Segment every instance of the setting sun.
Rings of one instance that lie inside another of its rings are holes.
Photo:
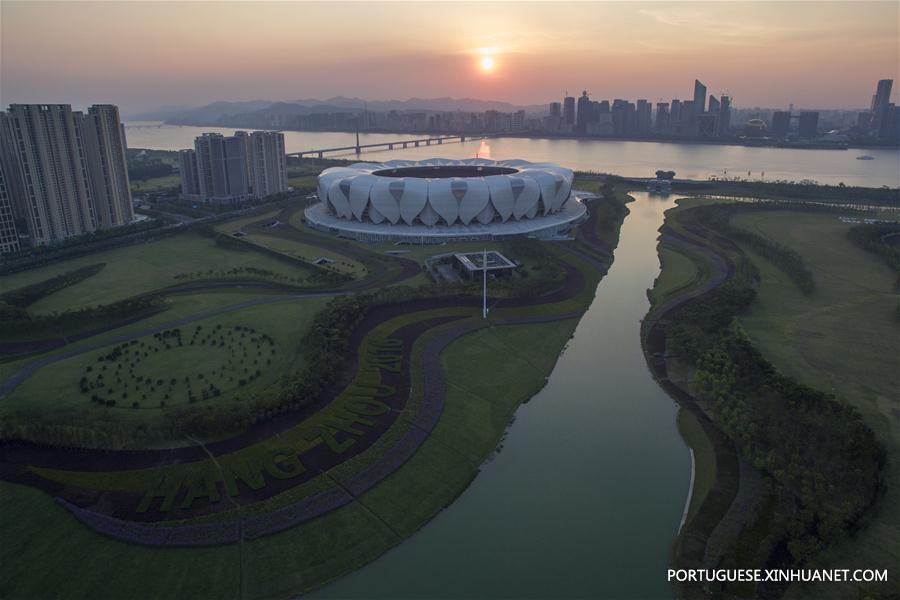
[[[495,65],[494,60],[491,56],[485,56],[481,58],[480,63],[481,69],[485,71],[492,71]]]

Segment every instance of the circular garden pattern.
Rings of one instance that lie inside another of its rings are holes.
[[[97,404],[108,407],[142,409],[159,409],[172,406],[214,401],[249,384],[264,374],[277,352],[275,341],[268,335],[247,326],[237,325],[228,327],[218,324],[213,327],[196,326],[188,329],[174,328],[116,345],[108,352],[98,357],[95,364],[86,366],[78,385],[82,396]]]

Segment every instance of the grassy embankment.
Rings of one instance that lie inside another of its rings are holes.
[[[235,279],[306,285],[312,269],[294,259],[285,259],[252,250],[224,247],[209,236],[186,232],[161,239],[56,261],[45,266],[0,277],[4,291],[14,291],[90,265],[103,267],[84,278],[74,280],[64,287],[50,289],[25,307],[35,327],[10,331],[3,341],[21,344],[0,365],[0,376],[9,377],[32,361],[132,334],[201,313],[257,299],[280,302],[204,319],[179,328],[184,335],[183,345],[162,344],[149,334],[135,340],[149,356],[101,364],[97,360],[114,349],[114,345],[51,364],[38,370],[7,395],[0,407],[0,415],[14,420],[36,410],[44,417],[55,413],[61,420],[83,424],[94,418],[111,426],[118,422],[159,421],[169,409],[187,402],[208,402],[208,409],[223,410],[242,396],[263,394],[277,385],[278,378],[303,367],[298,360],[299,344],[312,317],[326,302],[319,300],[281,302],[276,290],[216,287]],[[108,316],[98,307],[144,294],[155,294],[181,282],[213,286],[208,290],[173,294],[163,291],[152,312],[138,314],[139,320],[124,325],[121,317]],[[228,330],[235,327],[250,327],[275,341],[274,353],[245,374],[257,357],[250,357],[247,364],[235,365],[236,353],[260,351],[246,345],[246,334]],[[193,346],[189,337],[200,327],[209,331],[222,326],[224,338],[201,345],[202,335]],[[55,337],[65,346],[38,355],[42,343]],[[91,308],[79,318],[54,315]],[[241,218],[239,225],[255,222],[266,214]],[[79,340],[72,336],[100,331],[109,326],[114,328]]]
[[[0,557],[7,596],[45,595],[63,587],[74,597],[128,594],[138,585],[149,595],[239,596],[260,597],[289,596],[317,586],[371,560],[412,533],[464,490],[486,456],[493,450],[517,405],[540,389],[577,322],[573,319],[552,323],[493,327],[462,337],[447,348],[441,357],[448,384],[444,411],[434,432],[402,468],[352,503],[321,518],[265,538],[224,547],[177,549],[150,549],[106,539],[86,529],[40,492],[19,486],[0,483],[0,496],[7,509],[0,517],[0,530],[8,536]],[[586,308],[599,275],[590,265],[553,249],[584,272],[588,285],[572,299],[540,308],[541,315]],[[412,360],[412,399],[422,391],[421,348],[440,330],[432,330],[415,344]],[[530,313],[528,309],[497,309],[494,318]],[[415,313],[400,318],[397,324],[423,317]],[[53,564],[49,574],[43,566],[38,577],[35,566]],[[77,549],[89,546],[94,550],[86,557]]]
[[[93,413],[96,419],[110,423],[118,420],[144,421],[161,419],[168,408],[189,403],[191,395],[215,410],[228,410],[232,402],[243,402],[275,385],[283,374],[297,371],[303,367],[299,345],[312,318],[327,302],[323,297],[248,308],[180,327],[182,343],[177,343],[174,337],[163,344],[150,334],[137,338],[128,356],[113,360],[104,360],[118,344],[52,363],[35,372],[0,402],[0,417],[21,411],[55,412],[60,420],[79,412],[78,421],[87,421]],[[202,391],[211,385],[220,391],[214,397],[203,398]],[[111,406],[101,405],[90,400],[95,395],[116,402]],[[269,336],[274,342],[261,344],[249,341],[261,335]],[[91,383],[89,392],[79,387],[82,377]],[[233,331],[235,327],[252,328],[253,332]],[[104,387],[93,387],[102,375]]]
[[[660,263],[660,272],[652,288],[648,290],[648,298],[651,304],[650,312],[664,302],[703,284],[709,276],[710,267],[702,257],[681,247],[677,248],[662,241],[658,246],[658,252]],[[692,452],[693,466],[693,486],[687,513],[685,517],[685,525],[691,524],[710,492],[715,487],[717,468],[716,447],[701,422],[692,411],[683,408],[678,411],[677,424],[681,435]],[[668,377],[679,386],[685,386],[684,376],[679,372],[678,364],[668,363]],[[680,199],[676,210],[697,204],[697,199]]]
[[[94,276],[42,298],[28,308],[35,314],[45,314],[105,304],[189,281],[251,277],[254,270],[273,273],[275,279],[302,286],[308,279],[310,272],[301,265],[294,265],[257,252],[245,252],[223,248],[217,245],[214,239],[189,232],[146,243],[132,245],[61,261],[31,270],[0,276],[0,288],[10,291],[91,264],[106,262],[106,267]]]
[[[888,568],[900,564],[900,412],[900,325],[894,317],[899,296],[893,286],[895,275],[879,258],[860,249],[846,238],[851,225],[841,222],[835,215],[769,211],[758,214],[742,214],[732,219],[732,224],[764,236],[798,252],[813,272],[817,290],[811,295],[803,295],[784,273],[763,259],[755,258],[761,274],[757,300],[739,320],[754,343],[780,371],[808,385],[839,396],[857,408],[889,452],[886,473],[887,492],[857,535],[821,553],[810,566],[829,568]],[[791,589],[789,597],[840,598],[856,593],[852,585],[825,584],[816,586],[798,585]],[[895,581],[893,590],[900,590]]]
[[[190,594],[217,597],[243,594],[250,597],[288,596],[313,587],[366,563],[415,531],[466,488],[482,461],[493,449],[517,404],[539,389],[576,324],[574,320],[538,325],[504,326],[484,330],[456,341],[442,354],[449,384],[444,412],[435,431],[400,470],[349,505],[300,526],[257,540],[217,548],[151,549],[109,540],[89,531],[41,493],[20,486],[0,484],[4,505],[11,508],[0,515],[0,529],[10,536],[2,551],[4,578],[11,595],[43,595],[65,584],[73,597],[89,596],[102,588],[106,594],[126,594],[138,581],[148,595]],[[52,575],[36,577],[30,566],[46,563],[54,555]],[[76,563],[69,559],[87,544],[94,550]],[[421,368],[414,368],[414,388],[421,389]],[[502,354],[504,369],[497,369],[496,358]],[[484,402],[486,392],[492,402]]]
[[[326,266],[357,279],[364,277],[367,271],[364,265],[350,257],[333,252],[300,240],[302,236],[291,237],[272,235],[273,231],[276,227],[284,229],[286,224],[279,224],[274,227],[270,226],[276,219],[282,211],[279,209],[252,217],[226,222],[215,226],[216,231],[228,234],[239,232],[245,234],[239,239],[250,242],[286,255],[294,257],[310,264],[321,257],[334,261]]]
[[[896,494],[896,461],[891,468],[891,457],[897,454],[897,422],[892,416],[889,398],[897,398],[896,358],[898,337],[882,334],[898,327],[894,319],[897,297],[892,291],[893,275],[878,259],[853,246],[845,237],[848,227],[833,214],[768,211],[738,212],[731,223],[796,252],[813,269],[814,291],[801,292],[797,280],[771,262],[757,255],[748,244],[741,247],[761,273],[757,299],[739,319],[753,342],[779,370],[809,386],[838,394],[856,407],[889,450],[888,495],[862,520],[863,532],[813,555],[812,565],[836,567],[853,566],[875,568],[897,563],[897,513],[889,508],[898,502],[890,497]],[[745,566],[760,558],[757,548],[772,543],[772,535],[784,522],[784,504],[771,495],[761,498],[753,519],[736,540],[730,560]],[[695,451],[697,474],[688,522],[696,515],[698,502],[708,488],[708,472],[715,472],[715,460],[695,421],[682,410],[681,430]],[[860,592],[851,584],[793,587],[789,591],[789,596],[842,597]],[[683,262],[668,261],[670,274],[665,271],[658,282],[675,289],[688,279],[691,269]],[[694,200],[680,204],[680,210],[703,202]],[[682,380],[690,379],[692,369],[682,369]],[[691,231],[679,230],[688,237],[695,237]]]

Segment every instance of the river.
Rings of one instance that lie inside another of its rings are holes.
[[[492,138],[484,142],[476,140],[388,151],[363,152],[363,160],[387,160],[399,158],[421,159],[433,157],[462,158],[481,156],[502,159],[520,158],[537,162],[551,161],[574,169],[599,171],[626,176],[646,177],[654,174],[657,169],[674,170],[679,178],[706,179],[711,176],[743,177],[755,180],[815,180],[821,183],[879,187],[885,185],[900,188],[900,149],[809,150],[701,144],[600,140]],[[136,123],[125,124],[128,147],[169,150],[193,147],[193,139],[203,132],[212,131],[230,135],[234,129]],[[285,131],[285,144],[288,152],[330,147],[351,146],[355,144],[355,134],[336,132],[307,132]],[[359,134],[362,144],[415,138],[416,134],[395,133],[391,134]],[[860,155],[873,155],[874,160],[855,160]]]
[[[646,293],[659,271],[656,243],[657,231],[674,200],[639,192],[624,223],[614,262],[542,391],[518,409],[500,453],[485,465],[468,490],[416,534],[369,565],[309,595],[320,599],[384,598],[670,598],[674,595],[665,578],[670,550],[681,519],[691,480],[691,455],[676,429],[676,405],[657,385],[647,369],[640,345],[640,321],[649,309]],[[816,180],[823,183],[870,186],[900,186],[898,149],[831,151],[645,142],[496,138],[401,150],[365,153],[363,160],[478,156],[555,162],[572,168],[648,177],[657,169],[673,169],[682,178],[705,179],[711,175],[747,175],[754,179]],[[128,125],[128,146],[161,149],[190,148],[194,137],[208,128]],[[288,152],[353,144],[353,134],[284,132]],[[361,134],[361,143],[412,138],[412,134]],[[861,153],[876,157],[874,161],[855,160]]]
[[[646,293],[659,271],[655,240],[665,212],[675,201],[635,192],[610,272],[599,284],[596,295],[542,391],[518,409],[500,453],[486,464],[466,492],[412,537],[367,566],[310,595],[314,598],[573,598],[596,597],[633,598],[672,598],[666,577],[670,546],[679,526],[691,478],[691,456],[676,427],[676,405],[657,385],[647,369],[640,345],[639,324],[648,309]]]

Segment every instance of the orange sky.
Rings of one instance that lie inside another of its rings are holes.
[[[715,93],[731,92],[738,106],[867,107],[877,79],[900,77],[900,2],[613,3],[508,3],[116,2],[22,2],[2,0],[0,4],[0,102],[67,102],[79,107],[96,101],[118,103],[125,113],[168,105],[198,105],[217,100],[324,98],[340,95],[377,99],[449,96],[504,100],[520,104],[543,103],[586,89],[596,98],[688,98],[696,76]],[[491,48],[496,66],[489,74],[478,68],[482,48]]]

